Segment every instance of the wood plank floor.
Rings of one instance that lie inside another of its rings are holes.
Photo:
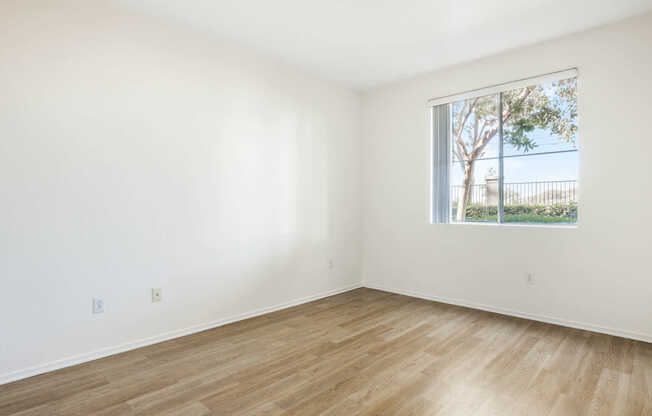
[[[359,289],[289,309],[5,385],[0,386],[0,415],[277,415],[652,415],[652,344],[587,332],[407,297],[369,289]]]

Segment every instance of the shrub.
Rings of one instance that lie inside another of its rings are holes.
[[[567,204],[539,205],[505,205],[504,212],[505,222],[575,222],[577,217],[577,203],[569,203]],[[468,221],[486,221],[495,220],[498,211],[496,206],[486,206],[478,204],[470,204],[466,210],[466,216]]]

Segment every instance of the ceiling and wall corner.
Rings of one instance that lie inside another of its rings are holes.
[[[574,33],[652,10],[652,0],[503,0],[497,1],[475,0],[381,0],[330,1],[282,0],[217,0],[116,0],[134,10],[176,20],[196,29],[202,29],[208,35],[242,44],[301,68],[320,77],[357,90],[366,90],[386,83],[403,79],[534,43]]]

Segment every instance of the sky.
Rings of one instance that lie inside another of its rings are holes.
[[[507,143],[503,146],[505,156],[514,155],[523,155],[519,157],[509,157],[504,159],[504,174],[506,183],[513,182],[547,181],[566,180],[578,180],[578,168],[579,152],[575,152],[540,155],[535,154],[542,152],[576,150],[580,147],[562,141],[548,132],[539,129],[533,132],[531,136],[538,146],[534,149],[527,153],[517,150]],[[485,182],[485,177],[493,171],[497,173],[499,168],[498,160],[476,160],[474,179],[474,184],[481,184]],[[461,184],[463,179],[462,170],[459,163],[453,163],[451,175],[452,184]],[[495,137],[489,145],[484,158],[498,157],[499,138]]]
[[[535,148],[527,152],[517,149],[506,142],[503,150],[505,156],[519,155],[519,157],[504,157],[504,183],[544,181],[577,180],[578,174],[579,152],[579,143],[567,143],[547,130],[537,129],[527,135],[537,144]],[[474,184],[485,184],[485,177],[492,174],[496,174],[499,170],[499,163],[497,159],[489,159],[498,157],[499,151],[500,138],[496,135],[488,145],[482,158],[478,159],[475,164],[474,177]],[[461,185],[463,180],[463,173],[459,162],[454,162],[450,174],[452,185]],[[574,152],[539,155],[537,153],[559,151],[572,151]],[[545,84],[544,87],[553,94],[552,84]],[[462,102],[453,103],[454,112]],[[497,96],[487,96],[487,100],[497,100]],[[485,158],[490,160],[481,160]]]

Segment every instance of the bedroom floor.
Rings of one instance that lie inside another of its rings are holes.
[[[634,341],[367,289],[356,290],[251,319],[5,385],[0,386],[0,415],[257,415],[262,414],[343,415],[652,415],[652,344]]]

